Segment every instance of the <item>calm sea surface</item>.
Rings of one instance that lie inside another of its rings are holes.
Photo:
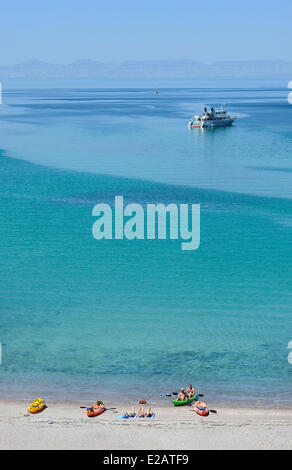
[[[292,366],[288,362],[288,342],[292,340],[292,237],[292,108],[287,101],[287,82],[256,81],[193,82],[184,87],[161,87],[156,97],[152,88],[103,88],[80,81],[74,84],[40,82],[32,85],[12,82],[4,83],[3,103],[0,107],[0,203],[1,261],[0,340],[2,344],[2,364],[0,368],[1,395],[32,398],[36,395],[72,399],[146,396],[156,400],[190,381],[209,399],[253,400],[260,403],[270,400],[292,401]],[[134,202],[144,205],[149,202],[201,204],[201,245],[198,251],[180,251],[180,240],[97,241],[92,238],[92,206],[100,201],[113,204],[115,195],[124,195],[125,203]],[[206,104],[218,106],[227,102],[227,109],[240,117],[232,128],[190,131],[187,127],[188,119]]]

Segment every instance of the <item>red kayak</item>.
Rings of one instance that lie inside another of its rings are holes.
[[[101,414],[105,411],[105,406],[103,402],[99,401],[98,402],[94,404],[86,410],[88,418],[89,417],[95,417]]]
[[[197,401],[194,406],[194,410],[198,415],[203,416],[207,416],[209,415],[209,411],[205,403],[200,401]]]

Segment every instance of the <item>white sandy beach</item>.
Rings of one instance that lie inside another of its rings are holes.
[[[217,413],[205,418],[200,417],[194,413],[190,407],[176,408],[169,406],[154,407],[158,418],[149,421],[136,419],[120,420],[116,418],[124,411],[124,406],[116,403],[107,403],[107,407],[115,407],[117,410],[107,411],[98,417],[90,419],[85,415],[85,410],[80,409],[80,403],[48,403],[48,409],[37,415],[29,415],[26,410],[27,402],[0,400],[0,449],[91,449],[95,450],[120,449],[134,450],[143,449],[155,450],[206,449],[292,449],[292,409],[260,409],[234,408],[230,409],[212,406],[217,409]]]

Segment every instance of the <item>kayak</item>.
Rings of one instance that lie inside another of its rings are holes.
[[[46,408],[46,406],[44,402],[41,398],[36,398],[33,403],[28,407],[28,412],[32,414],[34,414],[38,413],[42,411]]]
[[[198,401],[197,401],[194,406],[194,410],[198,415],[203,416],[207,416],[209,415],[209,411],[206,404],[204,402]]]
[[[191,403],[195,400],[198,400],[198,396],[195,394],[193,397],[189,398],[188,399],[183,401],[175,400],[173,401],[173,405],[176,406],[183,406]]]
[[[105,405],[102,403],[104,402],[98,402],[92,405],[92,406],[87,408],[86,412],[88,417],[95,417],[101,414],[105,411]]]

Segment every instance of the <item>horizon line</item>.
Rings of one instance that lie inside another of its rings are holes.
[[[259,62],[263,63],[272,62],[280,62],[285,63],[292,64],[292,60],[275,58],[271,59],[220,59],[215,61],[207,62],[202,62],[204,61],[188,58],[190,59],[183,59],[179,58],[171,59],[124,59],[120,61],[104,61],[96,59],[84,58],[76,59],[70,62],[53,62],[42,59],[33,58],[7,64],[0,64],[0,67],[6,67],[24,64],[42,64],[66,66],[84,62],[90,63],[109,64],[117,65],[125,63],[134,63],[165,62],[189,62],[206,65],[208,66],[220,63],[252,63]]]

